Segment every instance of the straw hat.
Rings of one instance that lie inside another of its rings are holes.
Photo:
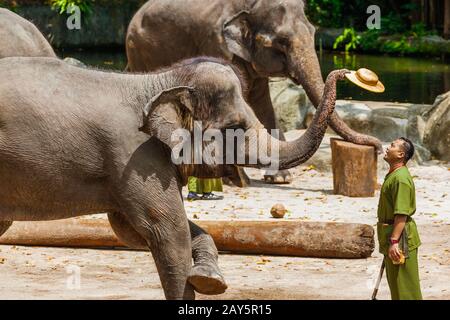
[[[345,75],[351,82],[369,91],[377,93],[381,93],[385,91],[385,87],[379,80],[377,74],[370,70],[362,68],[357,71],[352,71]]]

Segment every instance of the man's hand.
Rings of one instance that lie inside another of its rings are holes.
[[[389,249],[388,254],[389,257],[392,261],[397,262],[400,260],[401,256],[399,248],[399,243],[390,245]]]

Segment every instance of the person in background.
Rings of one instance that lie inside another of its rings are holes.
[[[219,196],[214,194],[213,192],[223,192],[223,186],[221,178],[213,179],[202,179],[190,176],[188,180],[188,189],[189,193],[187,197],[188,201],[205,200],[222,200],[224,196]],[[198,195],[202,193],[202,196]]]
[[[382,187],[378,207],[378,219],[377,230],[380,252],[384,255],[387,277],[392,300],[422,300],[419,277],[418,256],[418,248],[421,243],[415,221],[411,217],[416,211],[415,186],[406,164],[414,156],[414,146],[410,140],[402,137],[392,142],[386,150],[384,159],[390,166],[389,172],[386,176]]]

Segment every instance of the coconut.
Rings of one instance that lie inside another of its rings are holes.
[[[287,211],[283,204],[279,204],[280,203],[273,205],[270,212],[271,212],[272,217],[277,218],[283,218]]]

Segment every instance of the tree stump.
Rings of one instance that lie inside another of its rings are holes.
[[[373,197],[377,186],[377,156],[375,148],[371,146],[366,146],[354,144],[341,139],[331,138],[332,160],[333,179],[334,193],[351,197]]]

